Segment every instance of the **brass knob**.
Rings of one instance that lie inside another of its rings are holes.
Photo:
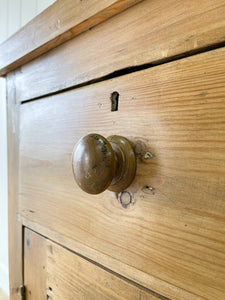
[[[94,134],[89,134],[81,138],[75,146],[73,151],[72,162],[74,177],[81,189],[90,194],[98,194],[108,189],[115,192],[120,192],[126,189],[134,179],[136,171],[136,157],[131,144],[125,137],[113,135],[107,138],[107,139],[100,135],[93,133]]]

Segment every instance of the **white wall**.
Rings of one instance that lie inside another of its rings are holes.
[[[6,107],[5,86],[5,82],[4,78],[0,78],[0,288],[8,294],[9,294],[8,265],[8,208],[7,201],[7,155],[6,122]],[[0,44],[7,38],[32,19],[36,15],[53,3],[56,0],[0,0]]]

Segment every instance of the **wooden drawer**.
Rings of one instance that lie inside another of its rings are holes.
[[[20,136],[20,159],[19,208],[24,224],[60,242],[67,247],[92,259],[112,270],[148,288],[173,299],[223,299],[225,295],[225,276],[224,272],[225,252],[225,219],[224,214],[225,204],[225,90],[224,85],[225,71],[225,48],[202,54],[78,89],[22,104],[20,110],[21,117]],[[73,178],[71,163],[71,156],[74,145],[80,137],[92,131],[107,136],[114,134],[122,135],[130,139],[135,147],[142,142],[155,157],[144,162],[138,158],[136,179],[128,189],[133,201],[129,207],[123,208],[117,196],[109,190],[96,196],[86,194],[78,188]],[[115,91],[119,93],[119,110],[111,113],[110,94]]]
[[[38,300],[49,299],[59,300],[84,299],[95,300],[106,299],[154,300],[161,299],[140,287],[133,285],[129,282],[114,275],[84,259],[28,229],[25,229],[24,250],[24,277],[26,288],[26,300]]]

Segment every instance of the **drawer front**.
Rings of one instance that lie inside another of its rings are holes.
[[[225,246],[225,120],[225,90],[224,86],[225,72],[225,48],[217,50],[131,74],[121,77],[21,105],[20,160],[20,212],[23,218],[37,223],[46,228],[80,243],[100,253],[97,259],[101,264],[102,254],[137,270],[128,276],[135,281],[166,296],[176,299],[223,299],[225,295]],[[133,201],[127,208],[122,207],[119,196],[107,190],[99,195],[88,195],[75,184],[72,171],[71,158],[74,145],[82,136],[92,132],[99,133],[106,137],[115,134],[124,136],[132,141],[135,149],[144,144],[153,156],[145,161],[138,158],[137,173],[134,181],[128,189]],[[118,111],[111,112],[110,94],[116,90],[120,94]],[[167,288],[162,288],[164,283]]]
[[[39,235],[28,229],[25,229],[24,248],[24,277],[26,289],[26,300],[35,300],[52,299],[56,300],[87,299],[105,300],[107,299],[154,300],[161,299],[156,296],[106,271],[60,246]]]

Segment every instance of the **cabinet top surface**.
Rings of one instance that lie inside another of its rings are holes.
[[[131,6],[142,1],[140,0],[88,0],[84,1],[76,0],[57,0],[56,2],[32,20],[15,34],[3,43],[0,46],[0,76],[3,76],[17,68],[55,47],[100,23],[117,14]]]

